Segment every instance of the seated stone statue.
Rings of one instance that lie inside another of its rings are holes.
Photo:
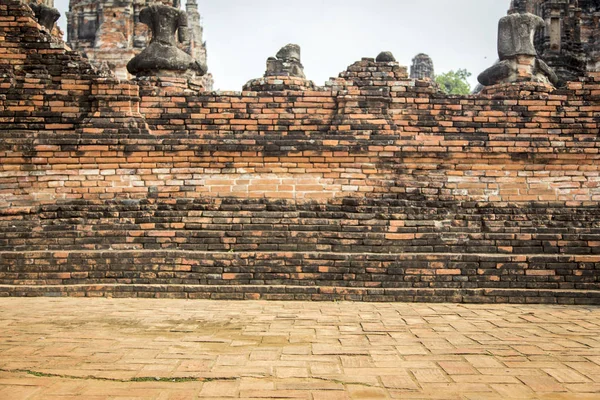
[[[265,77],[272,76],[290,76],[305,79],[304,69],[301,63],[301,49],[299,45],[293,44],[288,44],[278,51],[275,57],[268,58],[267,63],[267,67]]]
[[[544,19],[527,12],[527,0],[514,0],[513,6],[508,15],[499,21],[498,44],[499,61],[478,76],[478,80],[482,85],[487,86],[503,83],[532,81],[536,82],[557,84],[558,80],[557,76],[545,62],[537,57],[537,53],[533,41],[536,30],[544,26]]]
[[[43,26],[48,32],[52,32],[54,28],[56,22],[60,17],[60,12],[55,8],[50,7],[43,4],[33,2],[29,4],[39,24]]]
[[[187,77],[204,75],[207,71],[206,66],[201,64],[191,56],[177,47],[177,41],[175,36],[177,32],[179,42],[184,43],[188,41],[188,26],[186,13],[179,9],[180,1],[175,0],[172,7],[156,3],[141,10],[139,17],[141,22],[149,26],[152,33],[152,39],[148,47],[128,63],[127,68],[130,73],[137,76],[183,76]]]

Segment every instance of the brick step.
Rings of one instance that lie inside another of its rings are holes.
[[[600,291],[600,255],[538,255],[431,253],[399,253],[395,254],[304,252],[222,252],[151,250],[139,251],[79,251],[0,252],[0,284],[21,286],[68,285],[176,285],[230,287],[243,286],[336,287],[342,289],[444,289],[453,290],[482,289],[565,290]]]
[[[235,300],[286,300],[341,301],[394,302],[418,302],[487,303],[547,304],[600,305],[600,291],[556,290],[512,289],[431,289],[427,288],[405,289],[353,288],[296,286],[282,285],[247,285],[231,286],[209,285],[161,285],[145,284],[141,285],[109,284],[105,285],[0,285],[0,297],[106,297],[196,299]]]
[[[95,249],[91,250],[83,249],[37,250],[0,251],[0,257],[13,257],[18,254],[36,257],[40,255],[49,256],[56,258],[65,258],[65,255],[90,254],[107,256],[117,254],[168,254],[184,256],[198,254],[248,257],[253,255],[262,254],[297,255],[304,255],[308,257],[333,257],[332,259],[361,256],[385,259],[424,257],[433,257],[469,259],[478,258],[498,258],[520,260],[536,258],[543,259],[578,259],[592,261],[600,261],[600,254],[550,253],[528,253],[518,254],[477,252],[473,253],[453,252],[414,252],[392,253],[370,252],[341,252],[319,251],[256,251],[252,250],[246,251],[198,250],[190,250],[165,248],[166,249]]]
[[[21,214],[14,209],[0,210],[0,251],[93,249],[98,250],[119,249],[161,249],[223,251],[312,251],[368,253],[430,253],[571,254],[600,254],[600,208],[597,202],[575,205],[566,202],[486,203],[451,201],[414,201],[405,196],[397,199],[366,198],[362,199],[332,199],[322,204],[298,200],[283,201],[233,198],[218,201],[208,198],[171,201],[159,199],[115,200],[98,202],[93,200],[67,201],[33,208]],[[225,182],[236,179],[224,176]],[[129,168],[122,172],[131,173]]]

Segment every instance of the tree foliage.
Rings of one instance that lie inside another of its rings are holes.
[[[472,74],[465,69],[459,69],[456,71],[452,70],[448,72],[438,75],[434,78],[439,85],[442,91],[447,94],[458,95],[468,95],[471,91],[471,87],[468,81],[468,79]]]

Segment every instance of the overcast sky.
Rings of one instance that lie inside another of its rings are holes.
[[[410,66],[412,58],[420,52],[430,54],[438,74],[453,69],[466,68],[472,73],[471,84],[476,84],[476,76],[496,60],[497,21],[507,12],[510,0],[206,0],[198,0],[208,51],[208,66],[215,79],[215,89],[239,91],[248,80],[263,76],[266,60],[287,43],[298,43],[302,49],[302,60],[307,78],[320,85],[363,57],[375,57],[382,50],[391,51],[402,65]],[[55,5],[62,14],[59,24],[66,33],[65,13],[68,9],[68,0],[55,0]]]

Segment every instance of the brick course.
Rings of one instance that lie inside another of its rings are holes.
[[[539,84],[501,85],[486,89],[480,96],[443,96],[431,82],[409,79],[405,67],[363,58],[322,88],[297,78],[269,77],[250,82],[243,92],[203,92],[202,83],[175,78],[158,78],[121,82],[101,77],[82,57],[39,29],[27,7],[13,0],[0,4],[0,279],[0,294],[172,295],[185,297],[395,300],[600,302],[600,186],[598,122],[600,74],[592,74],[557,91]]]

